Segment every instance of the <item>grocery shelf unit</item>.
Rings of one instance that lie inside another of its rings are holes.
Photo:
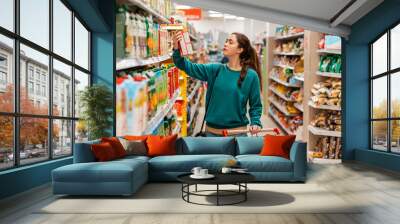
[[[308,68],[310,69],[309,74],[310,74],[307,78],[310,82],[310,86],[306,90],[305,94],[308,95],[307,106],[305,107],[309,112],[308,116],[305,119],[308,126],[308,130],[306,135],[308,140],[307,149],[308,147],[308,160],[313,163],[332,164],[340,163],[342,159],[338,158],[314,158],[313,155],[314,149],[317,145],[318,140],[321,138],[329,139],[329,141],[334,142],[341,145],[341,135],[341,131],[333,131],[320,128],[312,126],[311,123],[312,119],[320,112],[336,112],[341,111],[341,106],[333,105],[318,105],[311,101],[311,93],[312,85],[330,79],[338,81],[341,81],[341,73],[323,72],[319,71],[320,60],[320,56],[328,54],[331,55],[340,55],[342,50],[334,50],[318,49],[318,41],[322,38],[324,34],[314,32],[310,32],[310,57],[309,64]],[[326,149],[318,148],[319,152]],[[325,139],[321,139],[322,142]],[[337,143],[338,140],[340,143]]]
[[[138,130],[138,134],[154,134],[159,127],[163,124],[164,118],[170,115],[171,111],[178,108],[178,104],[182,105],[181,116],[177,116],[176,123],[173,127],[172,134],[178,134],[181,136],[187,136],[188,122],[194,125],[195,121],[193,117],[197,109],[195,108],[188,113],[192,114],[192,121],[187,121],[187,117],[188,111],[186,110],[188,102],[195,101],[196,105],[200,105],[201,97],[202,85],[199,81],[192,92],[188,93],[187,88],[188,78],[186,73],[182,71],[179,71],[179,87],[170,98],[164,104],[159,106],[154,114],[145,121],[144,130]],[[168,64],[173,63],[171,55],[173,53],[169,50],[164,55],[145,57],[131,57],[126,54],[122,57],[118,57],[116,61],[116,69],[117,73],[126,73],[150,69],[159,67],[163,64]],[[159,24],[170,23],[169,16],[164,14],[139,0],[117,0],[117,4],[127,6],[129,12],[141,13],[141,14],[147,15]],[[196,43],[198,39],[196,36],[194,31],[190,35],[192,41]],[[185,30],[193,31],[192,27],[188,27],[184,19],[182,24],[186,24]],[[126,23],[123,31],[120,28],[120,32],[124,32],[126,28],[127,30]]]
[[[271,85],[278,84],[290,89],[300,90],[304,89],[305,82],[304,75],[300,77],[296,77],[296,83],[290,83],[275,76],[273,76],[271,71],[275,68],[278,69],[289,69],[294,73],[295,67],[279,63],[273,61],[275,57],[284,57],[295,58],[293,57],[301,58],[306,53],[306,49],[301,50],[299,51],[285,52],[281,50],[277,52],[276,48],[279,44],[305,37],[306,33],[305,32],[301,32],[292,35],[272,37],[267,37],[266,55],[264,56],[267,58],[265,67],[266,75],[267,77],[263,83],[265,91],[263,92],[264,105],[269,105],[264,107],[265,109],[264,113],[268,114],[282,131],[287,134],[294,134],[298,133],[297,140],[305,140],[301,126],[294,132],[287,127],[282,123],[277,115],[272,113],[269,109],[271,107],[276,108],[276,110],[281,112],[286,118],[290,119],[298,115],[303,116],[303,108],[305,108],[302,104],[300,105],[293,99],[287,97]],[[276,97],[291,105],[298,110],[296,113],[289,113],[285,105],[283,105],[272,98]]]
[[[318,44],[323,35],[322,33],[307,31],[289,36],[279,37],[267,37],[267,43],[265,56],[267,59],[265,63],[265,68],[263,68],[266,72],[267,77],[263,83],[263,87],[266,91],[263,92],[263,97],[265,113],[269,115],[270,117],[285,134],[297,134],[297,140],[306,142],[310,161],[318,163],[337,163],[341,161],[340,159],[333,159],[313,158],[311,157],[313,150],[317,143],[318,139],[322,137],[337,138],[341,137],[341,131],[331,131],[315,127],[311,125],[311,121],[319,111],[341,111],[341,106],[323,105],[317,105],[309,100],[312,98],[311,90],[314,84],[327,79],[341,80],[341,73],[323,72],[319,72],[320,55],[327,54],[340,55],[341,50],[332,50],[318,49]],[[274,62],[273,58],[278,55],[280,57],[284,56],[289,57],[299,57],[303,56],[304,60],[304,72],[302,76],[294,76],[301,84],[299,86],[303,94],[303,102],[295,102],[271,86],[274,82],[289,88],[298,88],[297,86],[271,76],[271,70],[275,67],[282,67],[288,69],[293,69],[293,67]],[[283,105],[279,105],[277,101],[270,96],[275,96],[287,102],[292,102],[294,107],[298,109],[303,116],[303,127],[299,127],[296,133],[292,133],[290,129],[282,125],[278,117],[270,112],[268,107],[273,107],[280,111],[287,117],[293,117],[292,114],[287,113]],[[276,52],[276,45],[283,41],[292,40],[304,37],[304,47],[303,54],[296,52]]]

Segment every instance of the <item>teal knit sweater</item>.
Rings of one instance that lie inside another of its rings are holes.
[[[191,77],[207,82],[209,90],[213,86],[212,95],[207,114],[205,119],[208,126],[219,129],[241,127],[249,124],[249,120],[247,116],[247,103],[249,106],[249,110],[250,124],[262,127],[260,120],[262,113],[262,105],[260,97],[260,82],[258,77],[256,71],[252,69],[248,69],[247,74],[240,88],[237,83],[240,76],[240,71],[231,70],[228,66],[220,63],[210,64],[199,64],[193,63],[181,56],[179,50],[175,50],[173,54],[173,60],[176,66],[187,73]],[[210,99],[210,94],[207,90],[206,99],[207,103]],[[217,78],[214,78],[218,74]]]

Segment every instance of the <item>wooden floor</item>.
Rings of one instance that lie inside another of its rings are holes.
[[[327,165],[311,164],[308,176],[308,182],[316,183],[323,186],[330,191],[333,192],[350,203],[357,202],[362,202],[366,204],[361,213],[353,214],[235,214],[118,214],[36,214],[32,212],[38,208],[55,199],[51,193],[50,186],[43,186],[31,191],[0,202],[0,223],[27,223],[31,224],[68,223],[88,223],[126,224],[130,223],[147,224],[166,223],[175,224],[185,223],[211,224],[226,223],[233,224],[244,223],[248,224],[257,223],[290,223],[288,224],[299,223],[309,224],[316,223],[363,223],[396,224],[400,223],[400,175],[382,170],[374,168],[357,163],[347,163],[336,165]],[[317,201],[314,203],[322,203]]]

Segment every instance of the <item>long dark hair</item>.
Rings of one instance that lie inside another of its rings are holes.
[[[261,72],[261,70],[258,57],[256,50],[252,47],[250,41],[247,36],[241,33],[233,32],[235,33],[231,33],[236,36],[238,44],[238,47],[243,49],[242,53],[239,55],[241,66],[242,68],[240,73],[240,77],[238,81],[238,85],[240,88],[243,81],[244,80],[248,70],[248,68],[251,68],[255,70],[258,76],[260,83],[260,89],[262,85]]]

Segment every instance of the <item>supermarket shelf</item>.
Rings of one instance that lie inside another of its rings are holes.
[[[275,94],[281,98],[288,102],[295,102],[295,100],[292,100],[288,98],[282,94],[278,92],[278,91],[271,87],[269,89]]]
[[[295,134],[281,124],[278,118],[273,114],[271,114],[273,113],[269,111],[269,113],[270,115],[281,128],[283,130],[288,134],[292,135]]]
[[[294,67],[286,65],[279,64],[273,63],[274,66],[280,67],[286,69],[286,68],[289,69],[294,70]]]
[[[334,54],[341,55],[341,50],[332,50],[324,49],[320,49],[316,51],[318,52],[316,53],[325,54]]]
[[[200,103],[200,99],[202,94],[199,94],[193,107],[192,109],[191,107],[191,112],[190,116],[191,120],[189,121],[187,126],[190,127],[190,126],[194,119],[194,116],[197,110]]]
[[[161,56],[149,58],[147,59],[123,59],[117,62],[116,68],[117,70],[121,70],[138,67],[142,66],[149,65],[162,62],[171,58],[171,57],[168,53],[168,55]]]
[[[298,103],[294,103],[294,106],[299,110],[302,112],[304,112],[304,110],[303,105],[302,105]]]
[[[280,111],[285,114],[285,116],[289,117],[293,117],[298,115],[299,114],[295,114],[289,113],[285,107],[285,106],[282,105],[277,102],[271,97],[269,97],[269,101]]]
[[[294,78],[298,80],[299,81],[304,82],[304,74],[300,73],[296,74],[294,74]]]
[[[315,135],[323,136],[340,137],[341,137],[341,132],[337,131],[332,131],[326,130],[312,126],[313,125],[309,125],[308,128],[311,133]]]
[[[159,108],[156,114],[148,123],[148,125],[145,131],[144,130],[144,134],[152,134],[164,118],[169,112],[172,109],[175,102],[179,96],[179,91],[180,90],[176,91],[172,99],[170,99],[168,103],[161,108]]]
[[[297,33],[285,36],[280,36],[275,38],[275,40],[287,40],[294,39],[299,37],[304,36],[304,32],[299,32],[301,33]]]
[[[201,86],[201,82],[199,81],[198,80],[196,85],[190,94],[188,95],[187,100],[189,102],[192,100],[195,95],[197,91]]]
[[[170,21],[165,17],[155,10],[140,0],[129,0],[128,3],[128,4],[138,6],[140,8],[141,8],[146,11],[158,20],[164,23],[170,23]]]
[[[273,54],[277,55],[292,56],[300,56],[304,54],[301,52],[282,52],[274,51]]]
[[[341,111],[341,107],[336,106],[324,105],[317,105],[314,103],[310,101],[308,104],[310,106],[316,109],[330,110],[337,111]]]
[[[316,74],[320,76],[328,77],[337,78],[341,78],[341,73],[337,73],[323,72],[317,71]]]
[[[180,130],[181,130],[181,126],[180,122],[177,122],[176,126],[173,131],[172,134],[179,134]]]
[[[287,87],[301,88],[300,87],[299,85],[294,85],[279,79],[279,78],[271,76],[270,75],[270,79]]]

